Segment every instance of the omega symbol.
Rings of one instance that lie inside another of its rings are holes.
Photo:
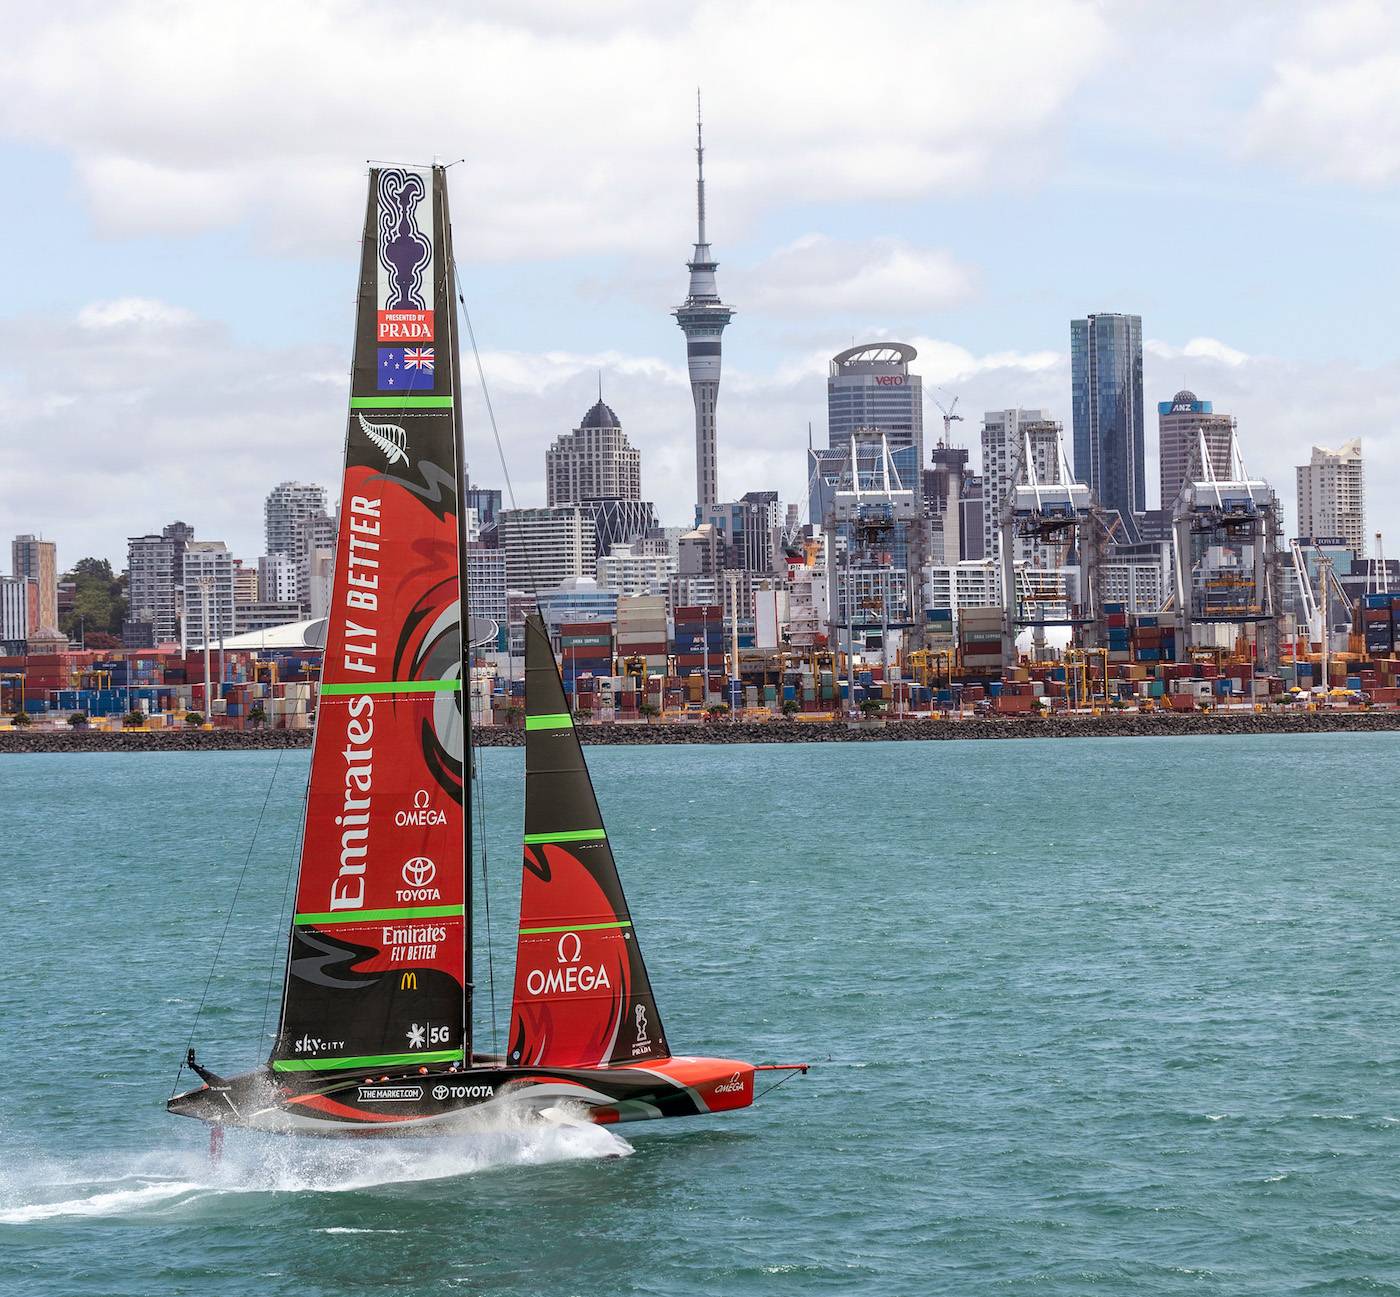
[[[570,964],[578,962],[581,957],[581,940],[576,932],[566,932],[560,938],[558,943],[557,960],[558,964]],[[570,939],[572,942],[572,954],[566,953]]]

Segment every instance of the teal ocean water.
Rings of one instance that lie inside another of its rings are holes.
[[[464,1139],[351,1145],[230,1135],[222,1165],[210,1167],[203,1128],[162,1111],[265,795],[272,794],[195,1041],[209,1064],[230,1071],[260,1058],[270,973],[280,979],[281,910],[307,757],[291,753],[0,757],[4,906],[0,908],[0,1291],[32,1297],[420,1293],[527,1295],[1047,1294],[1365,1294],[1400,1291],[1400,749],[1391,735],[1292,737],[593,750],[591,764],[673,1047],[817,1065],[741,1114],[617,1129],[506,1127]],[[520,753],[484,752],[499,1018],[505,1018],[518,864]],[[490,995],[482,970],[478,1040],[490,1039]]]

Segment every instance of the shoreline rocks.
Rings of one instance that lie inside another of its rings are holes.
[[[583,741],[592,746],[618,745],[977,740],[994,739],[1177,737],[1186,736],[1400,731],[1400,711],[1335,712],[1103,714],[1097,717],[992,716],[956,721],[929,719],[877,722],[728,721],[678,724],[590,724],[579,726]],[[95,752],[172,752],[310,748],[310,730],[59,731],[30,729],[0,731],[0,754]],[[482,726],[474,734],[481,747],[522,747],[524,736],[520,730]]]

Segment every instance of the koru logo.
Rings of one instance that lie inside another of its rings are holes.
[[[571,964],[579,962],[581,955],[581,940],[576,932],[566,932],[559,938],[557,954],[557,964]],[[568,944],[572,941],[572,947]]]
[[[406,861],[402,867],[402,877],[407,886],[415,888],[425,887],[432,883],[436,874],[436,865],[432,860],[425,857],[417,857]]]

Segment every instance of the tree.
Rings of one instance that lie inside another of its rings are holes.
[[[879,699],[864,699],[859,706],[863,716],[867,718],[874,718],[883,714],[885,707],[884,701]]]
[[[708,716],[712,719],[721,719],[729,715],[731,709],[729,705],[721,702],[709,705],[706,709]]]
[[[31,718],[27,712],[20,710],[15,712],[12,718],[12,722],[14,726],[21,728],[29,726],[32,722]]]
[[[186,725],[195,728],[201,727],[205,723],[205,718],[202,713],[195,711],[186,712],[185,719]]]
[[[88,723],[88,716],[82,712],[73,712],[68,718],[68,724],[74,729],[86,728]]]
[[[645,701],[640,704],[638,711],[641,715],[646,718],[648,722],[659,714],[659,710],[655,704],[649,701]]]
[[[791,699],[785,699],[781,706],[781,710],[784,715],[789,717],[795,715],[799,710],[799,706],[795,700]]]
[[[145,714],[136,710],[127,713],[123,718],[123,725],[127,728],[138,728],[144,725],[146,718]]]
[[[101,635],[114,637],[114,643],[93,644],[94,647],[112,647],[120,642],[119,638],[128,610],[122,579],[114,574],[108,560],[89,557],[78,561],[61,580],[73,582],[75,588],[71,612],[61,618],[60,629],[71,638],[77,638],[81,629],[84,636]]]
[[[267,714],[261,704],[255,704],[250,710],[247,718],[249,723],[252,727],[256,728],[264,724],[267,719]]]

